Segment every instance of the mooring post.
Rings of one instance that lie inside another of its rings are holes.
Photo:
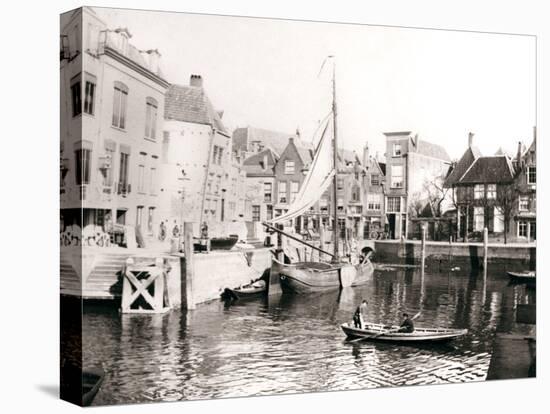
[[[484,273],[485,275],[487,270],[488,254],[488,231],[487,227],[485,227],[483,233],[483,244],[484,254],[484,258],[483,265]]]
[[[422,275],[424,272],[425,265],[426,249],[426,226],[422,226],[422,230],[421,249],[421,269]]]
[[[323,225],[319,226],[320,246],[321,249],[325,249],[325,230]],[[324,258],[322,253],[320,251],[319,253],[319,262],[323,261]]]
[[[189,222],[184,222],[184,251],[186,263],[185,268],[186,275],[185,276],[185,286],[186,284],[185,292],[185,301],[187,309],[195,309],[196,305],[194,299],[194,289],[193,291],[195,274],[194,269],[194,259],[193,236],[193,223]]]

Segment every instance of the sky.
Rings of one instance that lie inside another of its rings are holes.
[[[304,140],[310,140],[318,124],[330,110],[332,65],[336,63],[336,86],[339,140],[344,147],[360,152],[367,141],[372,154],[385,152],[384,132],[411,131],[422,139],[443,145],[453,160],[459,158],[467,146],[469,131],[475,133],[474,142],[484,155],[492,155],[500,148],[515,155],[518,141],[531,143],[536,122],[536,45],[534,36],[527,36],[282,20],[129,10],[93,8],[110,28],[127,27],[132,34],[131,43],[140,49],[157,48],[162,55],[161,66],[164,76],[169,83],[188,84],[190,74],[201,74],[206,91],[216,109],[224,111],[223,121],[228,128],[251,126],[291,133],[299,129]],[[329,54],[336,57],[326,63],[320,73],[321,64]]]

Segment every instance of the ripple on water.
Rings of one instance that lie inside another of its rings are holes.
[[[481,276],[453,274],[426,274],[423,281],[416,272],[378,272],[372,281],[364,287],[319,295],[301,296],[286,295],[225,306],[220,302],[209,303],[192,312],[173,311],[162,316],[119,315],[117,311],[91,306],[85,308],[83,323],[83,352],[86,365],[107,364],[107,376],[94,404],[105,404],[214,398],[318,391],[347,390],[406,385],[437,384],[484,380],[491,356],[492,339],[497,331],[527,333],[514,323],[514,306],[526,293],[516,286],[508,286],[506,276],[490,275],[484,288]],[[400,346],[395,344],[365,342],[347,343],[339,325],[349,320],[361,298],[367,298],[369,319],[375,322],[397,323],[403,311],[422,312],[416,323],[420,326],[436,325],[469,329],[468,335],[447,345]]]

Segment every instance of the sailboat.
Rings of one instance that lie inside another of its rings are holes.
[[[299,294],[317,292],[364,284],[371,280],[374,269],[368,254],[364,254],[359,263],[353,264],[343,259],[339,253],[337,194],[338,166],[336,85],[335,66],[333,64],[332,81],[332,109],[322,125],[322,134],[316,149],[314,159],[301,187],[294,201],[286,213],[263,224],[270,230],[278,232],[313,249],[332,257],[331,263],[323,262],[304,261],[288,264],[273,258],[271,274],[278,275],[282,290]],[[329,188],[332,183],[332,202],[333,224],[332,229],[334,245],[334,252],[330,253],[286,233],[276,226],[299,216],[307,211],[322,195]]]

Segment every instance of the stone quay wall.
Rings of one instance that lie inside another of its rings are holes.
[[[426,263],[428,267],[438,267],[442,268],[458,266],[464,269],[469,268],[473,270],[479,269],[483,262],[484,248],[482,243],[460,243],[432,242],[426,241]],[[488,266],[512,270],[535,270],[536,262],[536,244],[494,244],[488,243]],[[375,252],[374,261],[381,263],[408,265],[419,265],[421,260],[421,241],[388,241],[375,241]]]

